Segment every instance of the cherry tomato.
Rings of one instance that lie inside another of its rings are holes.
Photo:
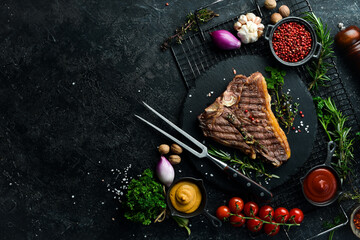
[[[230,217],[230,222],[232,225],[232,226],[236,227],[240,227],[244,225],[246,221],[247,220],[241,217],[244,217],[244,215],[240,213],[239,212],[238,216],[234,215]]]
[[[271,206],[265,205],[266,206],[262,206],[259,211],[259,217],[264,220],[270,222],[272,219],[273,221],[274,215],[274,210]]]
[[[259,209],[258,205],[254,202],[250,201],[251,202],[247,202],[244,206],[244,211],[245,215],[250,217],[258,215],[257,214]]]
[[[286,223],[288,221],[289,217],[289,212],[286,208],[282,207],[280,207],[276,209],[274,215],[274,220],[278,223]]]
[[[277,234],[278,234],[279,230],[280,230],[280,226],[275,224],[275,223],[276,222],[272,221],[271,220],[272,224],[265,224],[264,226],[264,230],[265,234],[267,234],[269,236],[273,236]]]
[[[290,223],[294,223],[299,224],[303,221],[304,217],[304,215],[302,211],[303,210],[301,210],[297,208],[294,208],[290,210],[289,217],[290,215],[289,221]]]
[[[241,198],[237,197],[234,197],[230,199],[229,204],[229,208],[231,212],[235,214],[239,213],[243,210],[244,206],[244,202]]]
[[[229,216],[230,212],[230,209],[226,206],[221,206],[216,210],[216,214],[217,218],[223,221],[229,217],[230,215]]]
[[[247,228],[252,232],[257,232],[261,230],[263,225],[263,222],[257,217],[254,219],[249,219],[246,223]]]

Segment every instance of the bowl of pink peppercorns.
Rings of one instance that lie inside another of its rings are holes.
[[[265,37],[269,42],[270,49],[275,58],[281,63],[288,66],[299,66],[304,64],[312,58],[318,58],[320,54],[322,46],[317,40],[315,32],[311,25],[305,20],[301,18],[297,17],[288,17],[279,21],[274,25],[268,25],[265,32]]]

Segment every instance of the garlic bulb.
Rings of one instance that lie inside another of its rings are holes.
[[[234,28],[237,32],[238,30],[237,36],[240,38],[241,42],[245,44],[255,42],[263,35],[264,26],[261,22],[261,18],[252,13],[248,13],[245,15],[241,15],[238,20],[239,21],[234,24]]]

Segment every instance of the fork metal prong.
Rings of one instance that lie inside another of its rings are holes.
[[[136,117],[150,126],[164,135],[169,138],[176,143],[182,147],[187,150],[191,153],[200,158],[205,157],[206,155],[204,156],[203,152],[201,153],[198,152],[193,149],[186,144],[179,140],[163,130],[158,127],[150,122],[139,116],[135,114],[134,116]]]
[[[164,121],[168,124],[185,137],[201,149],[202,149],[202,153],[199,153],[203,156],[197,156],[200,157],[205,157],[207,153],[207,147],[194,138],[176,125],[162,115],[158,112],[143,101],[144,106],[146,107],[154,113]]]

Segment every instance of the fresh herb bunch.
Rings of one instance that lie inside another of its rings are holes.
[[[317,60],[313,60],[311,64],[307,66],[307,69],[312,79],[312,80],[309,86],[309,90],[316,89],[320,86],[324,86],[326,81],[332,80],[326,75],[328,71],[333,65],[325,60],[334,56],[334,52],[332,46],[334,41],[330,34],[330,32],[327,25],[322,22],[321,18],[317,17],[313,12],[307,12],[303,18],[313,24],[317,37],[318,41],[322,44],[322,49],[321,49],[319,58]]]
[[[286,93],[282,93],[282,88],[284,84],[284,77],[287,73],[283,70],[280,70],[276,68],[270,67],[266,67],[265,70],[271,73],[271,78],[265,78],[267,83],[267,87],[273,100],[272,104],[275,108],[275,116],[280,124],[289,131],[291,126],[292,126],[296,115],[298,111],[299,104],[297,103],[292,104],[292,97]]]
[[[232,155],[222,150],[214,148],[213,146],[209,146],[208,153],[213,156],[225,162],[228,162],[230,166],[234,167],[245,175],[251,178],[250,173],[251,172],[255,172],[255,174],[256,178],[260,177],[265,176],[265,179],[275,178],[279,178],[279,176],[272,174],[267,173],[263,164],[261,161],[255,161],[251,160],[247,157],[244,157],[242,160],[236,156],[236,154],[235,153],[233,157]]]
[[[175,39],[175,41],[179,44],[183,43],[182,42],[183,38],[188,31],[198,31],[198,28],[196,22],[196,17],[194,13],[189,13],[186,18],[186,23],[185,23],[179,28],[175,29],[175,34],[166,39],[161,46],[161,49],[164,50],[168,49]],[[205,23],[211,20],[215,17],[218,17],[219,15],[211,10],[205,9],[198,10],[197,15],[198,23],[201,24]]]
[[[126,200],[125,204],[128,209],[128,211],[124,213],[126,218],[132,221],[141,223],[145,225],[149,225],[166,207],[165,198],[162,185],[155,181],[153,172],[147,168],[139,179],[132,179],[128,187],[128,191],[126,195]]]
[[[351,138],[350,135],[351,128],[345,126],[346,120],[347,122],[347,117],[343,115],[341,111],[338,110],[334,102],[330,97],[327,99],[323,99],[320,97],[315,97],[314,101],[317,107],[317,114],[318,118],[328,137],[330,141],[334,141],[337,143],[338,147],[335,154],[338,159],[337,163],[332,163],[341,178],[345,180],[352,171],[352,166],[354,158],[353,152],[353,148],[354,138]]]

